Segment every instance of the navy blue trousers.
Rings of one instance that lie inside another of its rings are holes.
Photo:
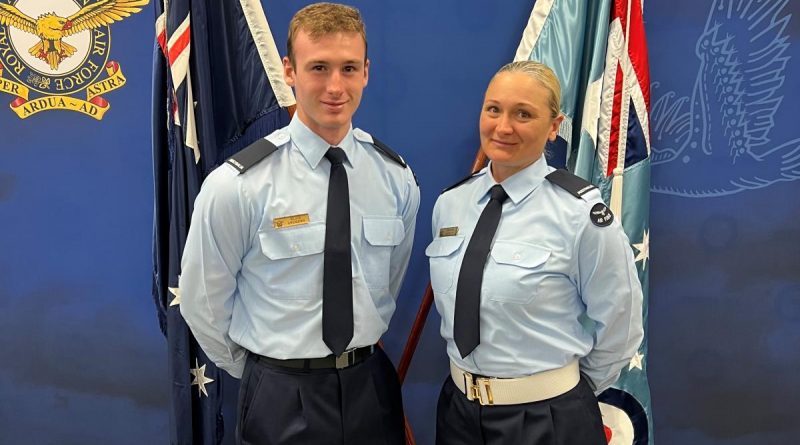
[[[515,405],[482,406],[476,401],[469,401],[448,376],[441,390],[437,408],[436,445],[607,445],[601,416],[597,400],[588,384],[582,378],[575,388],[559,396],[542,401]]]
[[[376,348],[375,352],[363,362],[344,369],[297,370],[278,367],[261,361],[253,353],[248,356],[240,386],[237,431],[237,443],[241,445],[401,445],[405,444],[403,408],[399,383],[395,368],[382,349]]]

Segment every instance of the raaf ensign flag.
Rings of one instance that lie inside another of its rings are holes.
[[[645,333],[647,328],[648,293],[650,157],[649,114],[650,84],[641,0],[605,0],[588,2],[584,0],[537,0],[514,60],[538,60],[552,67],[562,83],[562,111],[565,116],[556,146],[551,148],[564,153],[564,162],[573,172],[597,185],[614,213],[620,217],[632,248],[644,294]],[[640,348],[614,385],[599,396],[608,442],[613,445],[650,445],[654,444],[649,388],[647,380],[647,339],[646,335]]]
[[[236,388],[235,381],[209,361],[192,336],[180,313],[180,291],[178,284],[181,257],[195,198],[206,175],[228,157],[288,122],[287,108],[294,104],[293,94],[283,79],[281,61],[261,5],[257,0],[222,1],[216,0],[164,0],[156,2],[156,36],[158,44],[154,54],[152,133],[155,196],[153,293],[161,327],[167,337],[171,385],[170,444],[206,444],[233,443],[236,391],[224,392],[223,387]],[[229,419],[224,412],[233,412]]]

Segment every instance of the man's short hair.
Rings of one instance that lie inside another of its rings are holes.
[[[300,30],[306,31],[313,40],[326,35],[341,32],[355,32],[361,35],[365,44],[365,61],[367,43],[365,25],[358,9],[353,7],[334,3],[316,3],[307,6],[298,11],[290,21],[287,42],[287,56],[294,67],[293,42]]]

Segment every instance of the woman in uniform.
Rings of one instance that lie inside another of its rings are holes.
[[[443,385],[437,407],[437,444],[582,445],[607,444],[595,394],[612,384],[637,350],[642,339],[642,294],[628,238],[594,186],[571,173],[549,167],[543,155],[546,142],[555,140],[561,120],[559,82],[550,68],[537,62],[525,61],[508,64],[498,71],[487,88],[480,116],[481,149],[490,161],[487,167],[442,192],[433,210],[433,242],[427,247],[436,306],[441,316],[441,333],[446,341],[451,373]]]

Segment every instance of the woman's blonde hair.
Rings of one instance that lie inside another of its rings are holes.
[[[493,78],[503,73],[523,73],[538,81],[549,93],[548,103],[552,118],[557,117],[560,113],[560,102],[561,90],[559,81],[553,70],[546,65],[535,61],[517,61],[506,64],[499,69]]]

